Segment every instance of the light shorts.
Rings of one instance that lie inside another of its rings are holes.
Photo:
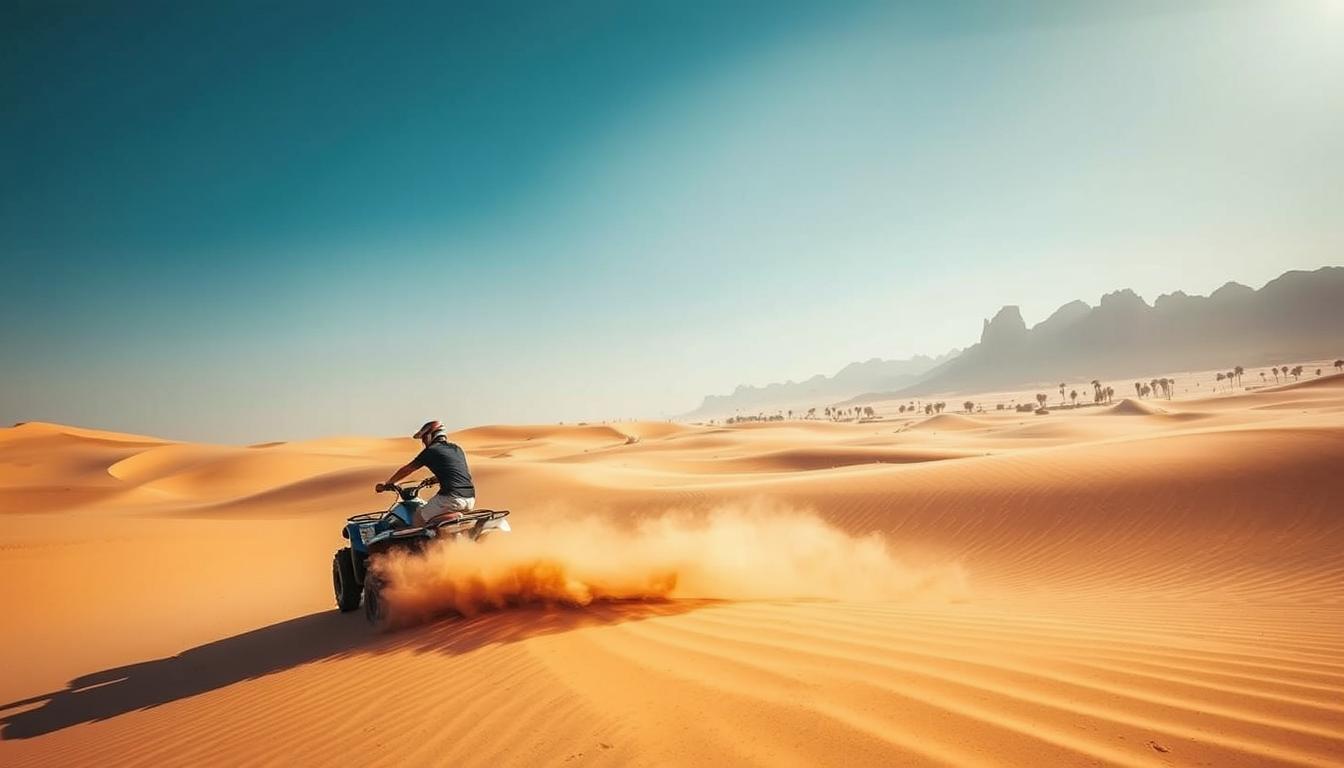
[[[444,494],[436,494],[428,500],[426,504],[417,510],[417,525],[424,525],[426,521],[446,512],[465,512],[474,510],[475,504],[475,497],[455,497]]]

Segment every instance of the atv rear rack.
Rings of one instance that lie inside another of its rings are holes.
[[[506,517],[510,514],[510,510],[476,510],[456,514],[460,515],[450,520],[440,522],[487,521]],[[347,518],[347,522],[355,523],[379,522],[387,512],[370,512],[356,515]]]
[[[509,516],[509,510],[480,510],[482,511],[464,513],[456,517],[448,517],[450,512],[430,520],[423,526],[412,526],[390,530],[386,539],[392,541],[423,538],[436,538],[446,529],[451,529],[454,534],[475,528],[481,530],[488,522]]]
[[[510,514],[510,510],[476,510],[467,512],[446,512],[431,519],[426,522],[425,528],[436,528],[448,525],[454,525],[471,522],[481,526],[487,522],[506,517]]]

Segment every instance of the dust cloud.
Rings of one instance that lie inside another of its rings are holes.
[[[663,600],[685,598],[733,600],[820,599],[872,601],[926,598],[954,600],[966,597],[965,576],[957,563],[921,568],[900,562],[880,535],[852,536],[829,525],[812,512],[756,505],[718,508],[706,514],[670,512],[623,527],[599,518],[518,524],[513,533],[497,533],[480,542],[446,541],[435,543],[422,555],[392,554],[373,564],[384,582],[390,624],[404,625],[447,614],[474,615],[484,611],[522,605],[584,606],[597,601]]]

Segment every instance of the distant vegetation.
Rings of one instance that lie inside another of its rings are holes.
[[[1135,382],[1134,386],[1138,397],[1142,398],[1157,395],[1170,400],[1173,395],[1175,380],[1163,377],[1152,379],[1147,383]],[[1224,374],[1218,374],[1220,381]]]
[[[818,420],[817,408],[811,407],[805,412],[797,412],[790,410],[771,413],[739,414],[725,419],[723,423],[730,425],[739,423],[760,422],[776,422],[795,419]],[[822,412],[822,416],[825,420],[838,422],[843,421],[861,421],[875,418],[876,414],[874,409],[870,406],[843,409],[841,408],[825,407]],[[707,423],[713,424],[716,420],[711,420]]]
[[[776,422],[796,419],[841,422],[861,422],[878,419],[879,415],[872,406],[839,407],[828,406],[821,409],[810,407],[803,411],[786,410],[771,413],[739,414],[724,420],[725,424],[756,422]],[[1145,382],[1133,381],[1135,396],[1140,399],[1155,397],[1170,399],[1175,397],[1177,380],[1161,376]],[[1303,365],[1278,365],[1257,372],[1263,386],[1268,385],[1271,375],[1275,383],[1300,380],[1306,370]],[[943,413],[947,408],[944,401],[910,401],[896,405],[895,414],[906,417],[921,414],[931,416]],[[1225,386],[1230,393],[1238,388],[1246,389],[1243,382],[1246,371],[1245,367],[1237,364],[1226,371],[1214,372],[1213,389],[1215,393]],[[1048,413],[1050,395],[1038,391],[1029,403],[994,403],[994,411],[1012,410],[1025,413]],[[1060,381],[1056,387],[1059,397],[1058,408],[1077,408],[1089,405],[1079,403],[1080,392]],[[1115,387],[1102,384],[1098,378],[1089,381],[1093,391],[1093,406],[1114,402]],[[960,404],[966,414],[983,413],[987,405],[968,400]],[[1338,372],[1344,372],[1344,359],[1335,359],[1331,364]],[[1316,368],[1315,375],[1323,376],[1323,369]],[[1192,385],[1197,388],[1201,385],[1197,379]]]

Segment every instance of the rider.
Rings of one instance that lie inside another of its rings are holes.
[[[418,510],[419,524],[446,512],[464,512],[473,510],[475,506],[475,490],[463,450],[447,439],[446,432],[439,421],[428,421],[413,435],[426,446],[415,458],[392,474],[387,481],[376,486],[376,492],[382,492],[403,478],[423,467],[428,467],[438,481],[440,491]]]

